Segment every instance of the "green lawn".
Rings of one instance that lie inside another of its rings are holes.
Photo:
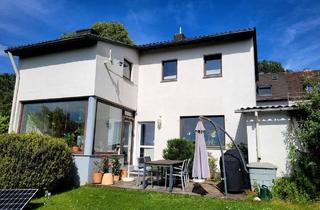
[[[320,204],[313,204],[303,205],[291,204],[279,201],[261,202],[255,202],[247,200],[242,200],[216,199],[197,196],[190,196],[166,193],[148,192],[124,189],[95,187],[86,186],[71,191],[52,196],[48,204],[44,205],[45,200],[44,198],[36,199],[31,202],[30,208],[49,209],[75,209],[79,210],[84,209],[121,209],[144,209],[148,210],[157,209],[165,210],[180,209],[186,210],[191,209],[208,209],[244,210],[251,210],[255,209],[264,210],[270,210],[277,209],[281,210],[288,209],[320,209]]]

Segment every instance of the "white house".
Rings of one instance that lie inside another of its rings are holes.
[[[94,30],[80,30],[74,37],[54,40],[6,49],[14,67],[16,67],[12,56],[19,56],[19,64],[16,68],[17,80],[9,132],[35,132],[48,134],[59,137],[74,138],[77,145],[81,147],[81,151],[74,153],[75,160],[82,184],[90,182],[93,165],[93,161],[101,155],[113,153],[123,153],[125,164],[134,164],[139,156],[149,155],[154,159],[161,159],[163,150],[168,139],[177,138],[194,139],[194,129],[200,115],[207,116],[224,128],[239,142],[248,143],[250,162],[261,161],[278,163],[274,156],[264,155],[264,151],[271,151],[274,146],[264,141],[260,145],[261,158],[257,154],[257,135],[253,135],[256,128],[249,123],[256,122],[252,110],[258,105],[256,96],[257,64],[256,30],[251,29],[235,31],[191,38],[185,38],[183,34],[176,34],[173,40],[142,45],[128,45],[98,37]],[[210,136],[212,127],[205,123],[206,131],[207,150],[215,156],[219,156],[217,137]],[[273,132],[271,139],[282,138],[279,132],[283,130],[282,124],[269,127]],[[226,149],[229,141],[223,133],[218,133]],[[259,136],[270,135],[269,131],[265,131],[261,127]],[[281,159],[285,150],[279,148]]]

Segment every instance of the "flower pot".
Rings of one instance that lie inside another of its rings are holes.
[[[77,146],[73,146],[72,148],[72,152],[75,153],[82,151],[81,150],[81,148]]]
[[[92,179],[92,183],[95,184],[100,184],[102,180],[103,174],[104,173],[98,172],[93,172]]]
[[[128,170],[126,169],[122,169],[121,172],[120,177],[121,179],[127,177],[128,175]]]
[[[113,180],[116,182],[118,182],[120,180],[120,176],[118,175],[114,175],[113,179],[114,178]]]
[[[113,177],[112,173],[104,173],[101,184],[104,185],[112,185],[113,183]]]

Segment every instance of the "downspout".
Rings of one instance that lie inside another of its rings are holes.
[[[20,76],[19,71],[14,60],[12,53],[9,50],[7,53],[9,57],[11,63],[16,75],[15,85],[13,99],[12,98],[12,103],[10,119],[9,128],[8,133],[10,133],[14,131],[13,127],[14,127],[15,120],[16,114],[17,102],[18,88],[19,90]]]
[[[261,158],[260,150],[260,146],[259,131],[259,122],[258,111],[255,111],[254,113],[255,117],[255,121],[256,127],[255,131],[256,135],[256,146],[257,158],[257,162],[260,162]]]

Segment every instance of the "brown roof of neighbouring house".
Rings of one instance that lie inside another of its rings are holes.
[[[257,101],[261,102],[266,101],[290,100],[296,100],[304,98],[306,96],[306,92],[304,88],[304,79],[307,77],[316,77],[320,76],[320,70],[307,70],[299,72],[292,72],[270,73],[259,74],[259,79],[256,83],[257,88],[262,87],[271,86],[271,90],[272,94],[269,96],[259,96],[257,91]],[[277,77],[279,79],[272,79]]]

